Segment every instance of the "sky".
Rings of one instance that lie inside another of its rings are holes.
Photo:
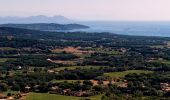
[[[73,19],[82,20],[127,20],[148,21],[146,20],[153,21],[162,21],[166,20],[170,21],[170,0],[0,0],[0,15],[1,17],[8,16],[19,16],[24,17],[28,16],[43,15],[49,16],[60,15]]]

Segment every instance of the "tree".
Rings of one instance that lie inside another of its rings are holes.
[[[6,91],[7,91],[8,87],[9,86],[5,83],[0,83],[0,90],[1,92]]]
[[[83,84],[82,87],[81,85],[82,90],[90,90],[91,86]]]
[[[96,91],[101,92],[103,89],[103,87],[98,85],[96,86],[95,86],[92,88]]]
[[[87,80],[83,81],[84,86],[85,85],[89,85],[92,86],[93,84],[91,81]]]
[[[20,86],[15,84],[15,85],[12,86],[11,90],[15,91],[19,91],[20,90]]]

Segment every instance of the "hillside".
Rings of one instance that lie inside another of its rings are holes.
[[[69,98],[88,100],[90,99],[94,100],[100,98],[106,97],[107,92],[115,93],[115,91],[119,91],[115,96],[119,95],[124,96],[129,95],[129,100],[143,100],[133,97],[136,93],[135,89],[141,93],[143,97],[149,98],[153,96],[161,98],[166,98],[169,93],[170,92],[165,89],[170,88],[170,50],[168,45],[170,40],[170,38],[129,36],[106,33],[96,33],[74,32],[54,32],[33,30],[7,27],[0,27],[0,68],[1,80],[0,86],[1,94],[6,96],[6,94],[12,94],[10,97],[29,100],[37,99],[44,100],[47,98],[59,98],[62,100]],[[159,95],[158,92],[163,93],[166,95]],[[163,88],[162,85],[166,85]],[[9,97],[3,97],[6,99]],[[113,100],[112,98],[107,100]],[[169,100],[168,98],[164,100]]]
[[[18,28],[4,27],[0,27],[0,37],[11,36],[13,36],[17,38],[33,39],[37,39],[54,40],[83,40],[81,39],[86,40],[93,40],[91,41],[104,38],[111,38],[115,36],[116,35],[105,33],[102,34],[98,33],[92,33],[76,32],[54,32],[44,31],[34,30],[26,29]]]
[[[83,29],[90,28],[88,26],[77,24],[62,24],[48,23],[50,24],[44,23],[38,23],[34,24],[4,24],[0,25],[0,27],[9,27],[18,28],[29,29],[34,30],[49,31],[61,31],[70,30],[79,29]]]

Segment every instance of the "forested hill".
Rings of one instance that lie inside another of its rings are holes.
[[[112,46],[114,44],[119,44],[119,46],[124,45],[126,46],[131,45],[139,45],[143,44],[147,45],[149,42],[149,44],[156,43],[162,43],[165,41],[170,41],[170,38],[156,37],[137,36],[132,36],[122,35],[107,33],[95,33],[77,32],[56,32],[42,31],[26,29],[18,28],[4,27],[0,27],[0,37],[4,37],[8,36],[17,38],[32,39],[41,40],[56,41],[60,40],[65,41],[78,41],[82,42],[85,41],[89,43],[90,44],[91,42],[102,43],[106,43],[104,44],[110,45],[111,42]]]
[[[102,33],[93,33],[77,32],[54,32],[44,31],[34,30],[18,28],[4,27],[0,27],[0,37],[13,36],[11,37],[19,38],[32,39],[41,40],[39,39],[44,40],[70,40],[74,41],[79,40],[89,40],[93,41],[102,39],[103,38],[111,38],[109,39],[117,37],[116,34],[104,33],[100,34]]]
[[[0,27],[6,27],[21,28],[34,30],[49,31],[61,31],[70,30],[79,29],[83,29],[90,28],[88,26],[77,24],[62,24],[48,23],[38,23],[34,24],[4,24],[0,25]]]

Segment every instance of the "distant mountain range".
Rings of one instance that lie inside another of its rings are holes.
[[[4,17],[0,17],[0,24],[15,23],[21,23],[19,24],[23,23],[21,24],[26,23],[54,23],[63,24],[74,23],[74,21],[65,17],[60,15],[58,16],[48,17],[43,15],[39,15],[37,16],[23,17],[10,17],[12,16]]]
[[[0,27],[5,27],[18,28],[27,29],[34,30],[49,31],[64,31],[78,29],[85,29],[90,28],[88,26],[77,24],[62,24],[48,23],[36,23],[34,24],[4,24],[0,25]]]

